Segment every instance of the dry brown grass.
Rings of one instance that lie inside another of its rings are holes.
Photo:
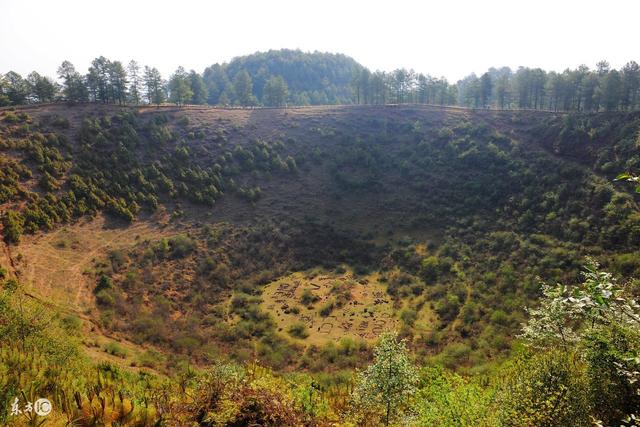
[[[321,344],[331,340],[337,341],[343,337],[349,337],[375,341],[381,332],[398,327],[398,321],[394,315],[391,298],[386,294],[384,285],[377,281],[376,275],[355,279],[351,272],[342,275],[328,274],[318,274],[297,272],[268,284],[263,291],[262,309],[271,313],[276,321],[280,330],[285,331],[294,323],[301,322],[308,326],[309,337],[301,341],[310,344]],[[335,286],[348,291],[352,296],[342,307],[336,306],[327,317],[320,315],[321,308],[337,298],[337,293],[331,291]],[[307,288],[318,300],[307,307],[301,303],[302,295]],[[294,307],[298,307],[299,313],[291,312]]]
[[[111,226],[104,216],[100,215],[94,219],[85,218],[72,225],[62,227],[51,232],[24,236],[19,246],[11,251],[17,274],[27,291],[48,301],[62,305],[73,310],[85,313],[91,312],[94,306],[93,290],[95,286],[95,278],[91,273],[95,259],[106,259],[110,250],[129,247],[141,239],[155,239],[172,233],[169,227],[163,227],[159,222],[162,218],[158,217],[138,221],[126,227]]]

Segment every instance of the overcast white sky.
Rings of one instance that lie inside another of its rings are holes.
[[[404,67],[438,76],[443,75],[454,81],[472,72],[481,73],[491,66],[535,66],[550,70],[573,68],[583,63],[593,67],[599,59],[607,59],[616,69],[631,59],[640,61],[639,0],[578,1],[570,0],[468,0],[417,1],[397,0],[377,1],[322,0],[316,1],[290,0],[230,0],[226,1],[166,0],[0,0],[0,73],[13,70],[25,75],[34,69],[46,75],[54,76],[59,63],[68,58],[83,74],[93,58],[101,55],[124,62],[135,59],[143,65],[156,66],[166,77],[179,65],[201,72],[212,63],[229,61],[232,57],[270,49],[293,48],[345,53],[371,69],[389,70]]]

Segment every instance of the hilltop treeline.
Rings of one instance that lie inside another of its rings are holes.
[[[640,65],[631,60],[619,70],[612,69],[607,61],[597,62],[595,70],[583,65],[574,70],[567,69],[561,73],[534,68],[521,67],[514,71],[508,67],[492,68],[480,76],[472,74],[455,83],[411,70],[399,69],[392,72],[371,71],[345,55],[315,52],[306,54],[298,50],[271,50],[234,59],[230,62],[207,67],[202,74],[179,67],[166,81],[155,67],[141,67],[135,60],[125,64],[101,56],[93,61],[86,74],[81,73],[67,60],[58,68],[58,80],[33,72],[24,77],[12,71],[0,76],[0,105],[15,105],[63,100],[70,102],[96,102],[126,104],[159,104],[164,103],[251,106],[317,105],[334,104],[395,104],[412,103],[462,106],[474,108],[527,109],[592,112],[637,110],[640,106]]]
[[[34,71],[25,78],[12,71],[0,77],[0,105],[15,105],[65,100],[72,103],[81,102],[94,102],[126,104],[158,104],[169,101],[178,104],[198,104],[252,106],[281,106],[288,102],[298,105],[343,104],[352,103],[351,84],[353,77],[363,68],[356,61],[343,55],[323,53],[304,53],[300,51],[280,50],[237,58],[228,63],[211,65],[202,74],[179,67],[166,81],[156,67],[142,67],[135,61],[131,61],[125,66],[121,61],[112,61],[102,56],[93,60],[86,74],[82,74],[68,61],[64,61],[58,69],[58,80],[41,75]]]
[[[354,80],[354,102],[366,104],[411,103],[453,105],[475,108],[528,109],[595,112],[600,111],[623,111],[636,110],[640,105],[640,65],[631,60],[619,70],[612,69],[607,61],[600,61],[593,70],[583,64],[575,70],[567,69],[561,73],[534,68],[519,67],[515,72],[508,67],[492,68],[479,77],[475,74],[471,74],[455,84],[449,84],[445,78],[436,78],[409,70],[401,69],[389,73],[379,72],[372,73],[364,68]]]

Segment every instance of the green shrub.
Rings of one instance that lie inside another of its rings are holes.
[[[22,234],[24,231],[25,220],[23,216],[20,212],[10,210],[6,212],[3,218],[4,234],[5,239],[10,243],[18,243]]]
[[[8,123],[18,123],[22,120],[13,112],[6,112],[4,116],[4,121]]]
[[[297,322],[291,325],[290,325],[287,331],[291,336],[295,338],[303,339],[308,338],[309,334],[308,330],[307,325],[301,322]]]
[[[503,371],[503,380],[498,397],[498,403],[502,425],[515,425],[527,427],[544,426],[555,427],[592,425],[589,416],[591,408],[589,397],[589,389],[585,366],[571,354],[550,351],[546,353],[519,356],[509,363]]]
[[[320,298],[313,294],[313,292],[308,288],[307,288],[303,290],[300,301],[303,305],[308,306],[312,305],[313,304],[319,300],[319,299]]]
[[[640,364],[636,358],[640,353],[640,331],[615,325],[611,327],[594,329],[586,336],[585,349],[585,358],[587,363],[591,402],[594,407],[594,416],[605,425],[615,425],[630,414],[637,413],[640,406],[639,386],[623,373],[623,370],[627,372],[637,372]]]
[[[8,279],[2,283],[3,288],[9,292],[15,292],[18,288],[20,284],[19,283],[16,279],[12,278]]]
[[[420,374],[421,385],[416,402],[416,410],[418,414],[419,425],[428,426],[494,426],[499,424],[493,404],[495,390],[482,382],[484,378],[476,380],[466,378],[439,368],[424,368]]]
[[[138,356],[138,364],[141,366],[150,368],[154,369],[158,369],[162,365],[164,358],[162,354],[152,349],[148,349]]]
[[[125,358],[127,357],[128,353],[124,348],[117,343],[115,342],[111,342],[107,344],[106,344],[104,348],[104,351],[109,354],[116,356],[116,357]]]
[[[70,123],[68,119],[65,117],[60,116],[56,115],[52,121],[51,124],[56,127],[62,128],[63,129],[67,129],[70,127]]]
[[[471,348],[467,344],[458,342],[459,343],[451,343],[446,346],[437,358],[448,368],[452,369],[457,367],[462,364],[468,361],[471,352]]]
[[[413,326],[418,317],[418,313],[414,309],[410,308],[405,308],[407,309],[403,309],[400,313],[400,318],[403,322],[405,324],[408,326]]]
[[[507,314],[502,310],[499,309],[494,311],[491,315],[491,322],[495,324],[502,325],[507,325],[509,321],[509,318]]]
[[[98,293],[103,290],[110,289],[113,287],[112,279],[105,275],[101,275],[101,276],[94,290],[94,293]]]
[[[73,315],[67,315],[60,320],[61,325],[66,332],[73,335],[81,331],[82,322],[79,318]]]
[[[104,289],[96,293],[96,301],[99,306],[106,308],[110,308],[114,307],[116,303],[116,299],[112,289]]]
[[[195,241],[187,235],[182,234],[170,238],[168,242],[171,249],[171,256],[174,258],[181,258],[193,252],[196,247]]]
[[[323,317],[328,317],[334,309],[335,308],[335,304],[334,300],[329,300],[329,301],[322,305],[319,310],[319,314]]]

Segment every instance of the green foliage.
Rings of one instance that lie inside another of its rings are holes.
[[[24,230],[25,219],[21,213],[9,210],[4,214],[2,218],[3,226],[3,230],[4,236],[6,241],[10,243],[18,243],[22,234]]]
[[[420,383],[416,399],[419,425],[448,426],[491,426],[500,425],[498,420],[499,408],[495,408],[495,388],[491,385],[483,384],[482,378],[466,378],[451,372],[446,371],[441,368],[425,368],[420,373]]]
[[[640,182],[640,178],[636,176],[629,173],[625,173],[618,175],[616,178],[617,181],[626,181],[636,183]],[[635,189],[636,193],[640,193],[640,185],[637,185]]]
[[[106,353],[107,353],[120,358],[126,358],[128,354],[126,350],[120,345],[116,342],[111,342],[106,345],[104,349]]]
[[[291,325],[290,325],[287,331],[291,336],[295,338],[304,339],[308,337],[309,335],[308,329],[307,325],[301,322],[297,322]]]
[[[601,421],[605,425],[612,425],[626,418],[631,414],[636,414],[640,408],[640,396],[637,382],[640,365],[638,358],[640,354],[640,330],[613,325],[612,327],[599,328],[592,330],[584,337],[585,358],[588,368],[588,375],[590,387],[590,399],[593,406],[594,418]]]
[[[8,123],[17,123],[21,122],[21,121],[20,117],[13,112],[9,111],[4,114],[3,120]]]
[[[318,313],[323,317],[328,317],[334,309],[335,307],[335,300],[331,299],[325,303],[319,308]]]
[[[111,289],[113,286],[112,279],[105,275],[101,275],[101,276],[94,290],[94,293],[98,293],[104,290]]]
[[[266,81],[263,91],[263,101],[265,105],[277,107],[284,106],[286,102],[288,94],[288,89],[287,85],[282,76],[272,76]]]
[[[523,337],[539,347],[557,347],[559,343],[565,351],[566,357],[572,356],[572,364],[584,366],[584,376],[588,380],[590,409],[594,419],[609,424],[619,421],[640,409],[640,391],[637,384],[639,367],[640,306],[634,299],[627,286],[621,286],[611,274],[600,269],[595,261],[589,259],[583,274],[584,282],[570,289],[561,285],[554,287],[545,286],[540,308],[530,311],[532,317],[523,330]],[[575,346],[584,350],[578,358],[570,353]]]
[[[400,313],[400,319],[408,326],[413,326],[418,317],[418,313],[414,309],[410,308],[405,308],[407,309],[403,309]]]
[[[198,417],[209,425],[272,425],[293,426],[302,423],[303,415],[299,407],[295,406],[295,397],[285,381],[272,375],[269,371],[256,365],[250,366],[245,370],[232,366],[219,364],[211,368],[205,375],[196,390],[195,404],[198,410],[191,413],[194,420]]]
[[[176,258],[181,258],[185,256],[195,250],[196,244],[193,239],[186,235],[181,234],[168,239],[168,244],[171,256],[171,257]]]
[[[215,64],[204,70],[203,78],[209,90],[209,104],[227,105],[236,98],[238,104],[243,105],[239,100],[236,85],[231,82],[239,72],[246,71],[253,81],[253,94],[263,105],[280,105],[271,96],[269,82],[275,83],[274,79],[282,78],[282,83],[275,84],[281,95],[283,86],[288,90],[284,93],[284,99],[289,99],[292,104],[298,105],[321,104],[340,104],[351,103],[352,97],[351,82],[355,74],[362,68],[356,61],[344,55],[317,52],[307,53],[297,50],[281,49],[283,50],[273,50],[235,58],[227,64]]]
[[[378,343],[374,350],[374,363],[359,375],[354,398],[354,412],[366,412],[369,407],[380,407],[383,415],[382,421],[386,425],[400,417],[407,409],[411,398],[415,392],[418,379],[417,371],[410,361],[405,342],[397,340],[397,334],[388,332],[381,335]]]
[[[192,99],[194,95],[191,85],[191,81],[187,73],[183,67],[179,67],[171,77],[168,84],[170,95],[170,100],[178,105],[183,105]]]
[[[300,300],[301,303],[306,306],[309,306],[313,304],[319,300],[319,297],[314,294],[313,293],[309,288],[307,288],[303,290]]]
[[[599,265],[595,260],[588,259],[583,272],[584,280],[581,284],[571,289],[561,285],[543,287],[544,297],[541,302],[540,308],[530,310],[531,318],[523,330],[523,337],[534,342],[543,345],[561,344],[565,349],[571,343],[579,341],[583,335],[596,326],[607,325],[614,321],[625,327],[637,328],[640,323],[640,305],[628,295],[628,291],[624,287],[619,285],[611,273],[600,270]]]
[[[246,70],[242,70],[235,74],[234,80],[234,84],[235,94],[237,98],[238,103],[242,106],[247,106],[254,105],[256,101],[253,92],[253,82],[251,77]]]
[[[591,409],[588,383],[585,366],[573,358],[570,354],[558,352],[550,352],[515,358],[503,371],[504,379],[499,391],[500,422],[504,425],[535,426],[586,426],[591,425],[590,413]]]

